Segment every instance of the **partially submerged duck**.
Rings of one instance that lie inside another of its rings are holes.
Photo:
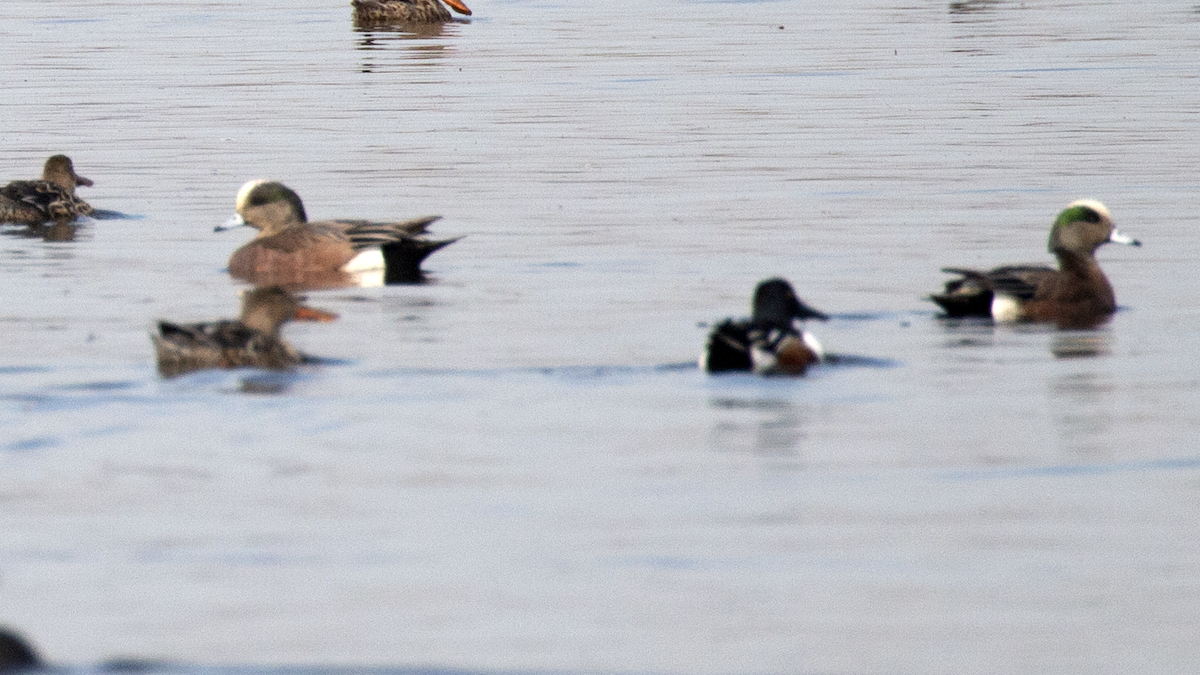
[[[426,237],[428,226],[441,216],[430,216],[402,222],[375,222],[363,220],[330,220],[309,222],[299,195],[279,182],[256,180],[244,184],[237,196],[237,216],[217,231],[246,224],[260,231],[256,238],[235,251],[228,262],[231,275],[259,284],[280,284],[304,287],[350,284],[350,273],[383,268],[385,283],[412,283],[424,278],[419,265],[427,256],[458,239],[433,240]]]
[[[244,293],[240,319],[205,323],[183,324],[159,321],[158,334],[151,337],[155,345],[159,372],[168,377],[200,369],[251,367],[279,370],[310,362],[313,358],[296,351],[280,337],[281,326],[289,320],[334,321],[336,315],[302,305],[301,299],[281,287],[274,286],[250,290]]]
[[[63,222],[72,220],[79,216],[90,216],[95,212],[89,204],[75,195],[75,188],[79,186],[93,186],[93,181],[77,174],[69,157],[60,154],[52,156],[45,162],[41,179],[12,181],[0,189],[0,222],[25,224],[35,226],[52,221]]]
[[[806,305],[798,298],[789,282],[781,278],[770,278],[759,283],[754,294],[751,318],[738,320],[725,319],[710,332],[705,351],[700,360],[700,368],[711,373],[737,371],[746,371],[767,375],[776,374],[803,375],[808,368],[823,359],[823,349],[812,335],[796,327],[795,321],[813,318],[824,321],[828,319],[827,315]]]
[[[944,267],[943,272],[956,274],[960,277],[947,282],[943,293],[929,296],[951,317],[988,316],[999,322],[1048,322],[1065,329],[1094,327],[1106,321],[1117,309],[1114,291],[1095,258],[1095,251],[1106,242],[1140,246],[1140,242],[1119,232],[1115,227],[1110,211],[1098,200],[1080,200],[1072,203],[1057,216],[1050,234],[1048,248],[1058,259],[1059,269],[1038,265],[1019,265],[998,267],[987,271]]]
[[[446,5],[459,14],[470,16],[472,12],[461,0],[444,0],[445,6],[438,0],[351,0],[355,22],[361,25],[400,23],[412,24],[445,22],[455,20]]]

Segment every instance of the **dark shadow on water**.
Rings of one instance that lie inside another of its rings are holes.
[[[1194,471],[1200,468],[1200,457],[1177,457],[1149,460],[1125,462],[1105,462],[995,468],[983,468],[952,471],[940,473],[941,477],[948,480],[1008,480],[1016,478],[1037,477],[1099,475],[1123,473],[1142,473],[1156,471]]]
[[[92,219],[99,220],[141,220],[145,219],[145,215],[127,214],[118,211],[110,210],[96,209],[91,216]]]
[[[1005,0],[959,0],[949,3],[949,13],[952,15],[968,15],[992,12],[999,8],[1001,5],[1005,4]]]
[[[551,670],[475,670],[426,666],[300,666],[228,665],[197,665],[150,659],[119,657],[95,665],[77,666],[46,665],[32,672],[52,673],[58,675],[114,675],[119,674],[134,675],[151,674],[174,675],[585,675],[574,671]],[[633,673],[623,672],[618,675],[654,675],[650,673]],[[607,675],[599,671],[587,671],[587,675]]]

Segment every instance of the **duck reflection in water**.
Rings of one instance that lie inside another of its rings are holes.
[[[431,67],[441,63],[452,47],[452,42],[439,39],[444,36],[446,23],[428,23],[411,25],[358,27],[354,30],[360,34],[356,49],[362,54],[360,73],[396,72],[415,67]]]
[[[785,398],[757,398],[719,397],[711,400],[710,405],[717,413],[718,417],[713,426],[711,437],[712,446],[717,450],[743,452],[749,451],[759,456],[781,458],[796,458],[797,448],[804,435],[802,429],[803,419],[794,402]]]
[[[1057,358],[1062,359],[1105,356],[1111,352],[1111,335],[1106,331],[1067,331],[1055,334],[1051,343],[1051,353]]]
[[[77,229],[76,220],[72,217],[60,219],[52,223],[46,224],[28,225],[23,227],[0,230],[5,234],[17,237],[39,239],[49,242],[66,242],[75,241]]]
[[[280,337],[281,325],[291,320],[328,322],[337,319],[336,315],[302,305],[301,299],[280,287],[275,286],[255,289],[244,293],[240,319],[204,323],[180,324],[160,320],[157,334],[152,336],[156,351],[158,370],[166,378],[198,370],[219,368],[224,369],[247,367],[280,370],[319,361],[296,350]]]

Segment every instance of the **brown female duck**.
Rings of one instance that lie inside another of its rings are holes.
[[[229,261],[229,270],[232,275],[259,284],[279,284],[300,287],[316,287],[349,284],[349,273],[382,268],[386,283],[416,282],[422,278],[420,264],[426,256],[458,239],[432,240],[425,237],[429,224],[437,220],[439,215],[407,221],[384,223],[361,220],[330,220],[309,222],[299,195],[281,183],[256,180],[244,184],[237,196],[237,215],[217,231],[245,224],[259,230],[257,237],[234,252]]]
[[[1065,329],[1092,328],[1104,322],[1117,310],[1114,291],[1095,258],[1095,251],[1106,242],[1140,246],[1140,242],[1119,232],[1108,209],[1098,200],[1080,200],[1070,204],[1056,218],[1049,237],[1048,248],[1058,259],[1059,269],[1037,265],[1005,266],[986,271],[946,267],[943,271],[961,276],[946,283],[944,293],[929,296],[951,316],[991,316],[996,322],[1048,322]]]
[[[302,305],[299,298],[282,288],[275,286],[255,289],[244,293],[240,319],[194,324],[178,324],[160,320],[158,334],[151,336],[156,349],[159,373],[168,377],[200,369],[251,367],[278,370],[313,361],[310,357],[295,350],[280,337],[280,328],[288,320],[333,321],[336,315]]]
[[[439,23],[453,20],[452,13],[438,0],[351,0],[355,23],[362,25],[401,23],[413,24],[422,23]],[[468,16],[472,14],[471,10],[459,0],[444,0],[445,4],[460,14]]]
[[[24,224],[34,226],[51,221],[69,221],[81,215],[90,216],[95,210],[83,200],[75,196],[75,187],[80,186],[92,186],[94,182],[75,173],[72,161],[66,155],[53,155],[46,161],[41,179],[12,181],[0,190],[0,222]]]

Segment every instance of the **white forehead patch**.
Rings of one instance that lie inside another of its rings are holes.
[[[1068,205],[1067,209],[1078,206],[1084,206],[1090,208],[1100,214],[1101,218],[1112,222],[1112,216],[1108,209],[1104,204],[1097,200],[1091,199],[1080,199]]]
[[[240,189],[237,195],[236,202],[236,209],[240,212],[247,204],[249,199],[249,195],[251,191],[260,185],[267,183],[268,181],[261,179],[257,179],[246,182]]]

